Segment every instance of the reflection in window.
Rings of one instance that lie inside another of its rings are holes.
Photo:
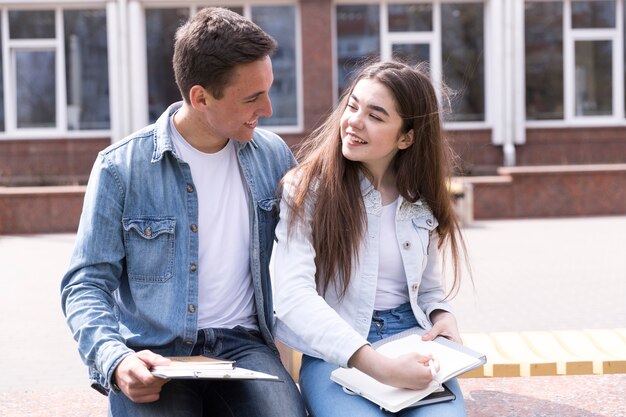
[[[351,80],[354,70],[359,68],[366,61],[375,61],[380,59],[380,46],[379,5],[373,4],[371,5],[338,5],[336,9],[337,49],[337,81],[339,96],[347,88]]]
[[[483,26],[484,28],[483,3],[445,3],[441,5],[442,23],[442,62],[444,83],[452,90],[451,105],[451,113],[446,115],[446,120],[463,121],[485,121],[484,38]]]
[[[99,10],[68,10],[64,12],[65,67],[66,72],[68,130],[110,129],[110,117],[108,71],[106,13],[104,9]]]
[[[572,9],[572,28],[614,28],[616,23],[615,18],[616,5],[614,0],[602,0],[588,1],[574,0],[571,5]]]
[[[272,58],[272,64],[274,76],[274,82],[270,90],[270,97],[272,102],[273,114],[271,118],[260,118],[260,126],[297,125],[297,101],[296,48],[295,41],[296,37],[295,18],[295,8],[291,6],[274,6],[258,7],[252,7],[252,14],[251,19],[278,42],[278,47]]]
[[[526,2],[525,9],[525,65],[526,87],[526,114],[528,120],[564,119],[563,105],[564,101],[563,47],[563,4],[560,0],[556,2]]]
[[[179,8],[177,9],[146,9],[147,66],[148,80],[148,96],[149,122],[154,122],[165,110],[169,105],[182,99],[175,80],[172,62],[174,49],[174,38],[177,28],[189,18],[189,8]]]
[[[580,41],[575,43],[575,110],[576,115],[612,115],[612,41]]]
[[[44,128],[55,127],[56,119],[55,56],[55,52],[51,50],[38,51],[26,50],[19,50],[15,52],[16,87],[17,128]]]
[[[45,11],[9,11],[9,35],[11,39],[33,39],[46,38],[55,39],[55,12],[51,10]]]
[[[420,62],[430,62],[430,44],[394,44],[392,47],[392,53],[393,59],[406,63],[412,66],[414,66]]]
[[[431,4],[395,4],[388,6],[388,26],[390,32],[403,32],[426,31],[432,31],[433,27],[433,16]]]

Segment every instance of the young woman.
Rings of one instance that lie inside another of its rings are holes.
[[[374,416],[391,415],[362,397],[346,394],[339,385],[330,380],[330,373],[339,366],[356,368],[388,385],[413,389],[424,388],[433,379],[426,358],[416,353],[394,358],[385,357],[371,347],[371,343],[404,330],[418,326],[426,330],[425,340],[440,335],[461,343],[455,318],[450,312],[442,282],[442,252],[447,248],[452,256],[453,276],[452,293],[458,289],[463,244],[446,185],[450,172],[450,152],[442,131],[442,122],[436,94],[426,71],[395,62],[369,64],[358,76],[328,120],[305,141],[300,151],[301,165],[285,177],[279,224],[276,231],[278,243],[275,261],[275,307],[277,319],[277,336],[290,346],[304,353],[300,376],[301,390],[311,416]],[[446,384],[457,395],[454,401],[407,409],[396,414],[403,416],[465,416],[463,396],[455,379]]]

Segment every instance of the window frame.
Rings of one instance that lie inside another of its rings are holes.
[[[258,127],[280,134],[298,134],[304,132],[304,105],[303,82],[302,53],[302,43],[301,34],[302,30],[300,5],[298,0],[261,0],[207,1],[203,2],[193,1],[176,1],[142,0],[141,5],[143,16],[142,20],[145,24],[145,10],[150,9],[177,8],[188,8],[191,17],[200,9],[213,6],[218,7],[242,8],[244,17],[250,19],[252,15],[252,7],[294,6],[295,54],[295,70],[296,82],[297,108],[296,114],[297,122],[293,125],[263,125]],[[139,65],[143,69],[145,82],[147,86],[147,62]],[[143,45],[147,48],[145,25],[142,25],[141,32],[144,39]],[[146,109],[148,104],[147,88],[146,86],[145,96],[137,99],[145,103]],[[148,123],[148,114],[147,111],[144,125]]]
[[[490,19],[489,4],[491,0],[338,0],[333,2],[332,14],[333,34],[333,99],[336,104],[338,100],[338,84],[337,57],[338,37],[335,29],[337,25],[336,11],[337,6],[350,5],[369,5],[373,4],[379,6],[380,30],[380,49],[381,59],[389,59],[391,55],[392,45],[398,43],[429,44],[431,58],[437,57],[429,62],[433,84],[437,90],[441,87],[443,70],[442,57],[442,38],[441,5],[447,3],[482,3],[484,16],[483,22],[484,44],[484,74],[485,78],[484,89],[484,121],[452,121],[448,120],[444,122],[445,128],[453,130],[480,130],[492,128],[491,106],[494,100],[490,96],[492,89],[486,80],[490,80],[491,68],[490,62],[492,45],[488,42],[492,30],[489,23]],[[388,4],[431,4],[433,8],[433,27],[431,32],[390,32],[388,28]]]
[[[624,105],[624,98],[626,94],[624,83],[624,26],[623,9],[625,0],[615,0],[615,28],[572,28],[572,0],[522,0],[524,4],[536,2],[563,2],[563,8],[563,92],[563,105],[564,115],[563,119],[544,120],[527,120],[525,110],[525,98],[519,102],[524,109],[524,116],[525,126],[529,128],[594,127],[621,126],[626,125],[626,117]],[[612,41],[612,94],[613,98],[611,115],[575,115],[576,102],[575,69],[575,44],[579,41]],[[522,22],[520,35],[522,48],[525,49],[524,40],[525,27]],[[526,74],[522,76],[524,85]]]
[[[42,1],[36,4],[11,5],[0,7],[0,17],[2,24],[0,35],[2,39],[2,69],[4,92],[4,111],[5,121],[4,130],[0,132],[0,140],[48,139],[69,138],[99,138],[110,137],[111,129],[98,129],[70,130],[67,125],[68,121],[64,36],[63,25],[63,11],[70,10],[101,9],[106,10],[105,2],[78,2],[63,4]],[[30,128],[21,128],[17,127],[16,61],[15,57],[17,51],[43,51],[43,50],[55,52],[55,112],[56,118],[54,127]],[[53,11],[55,22],[55,38],[10,39],[9,28],[9,11]],[[109,21],[106,30],[110,30]]]

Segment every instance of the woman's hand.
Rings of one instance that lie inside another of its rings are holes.
[[[422,340],[432,340],[438,336],[442,336],[455,342],[462,344],[461,336],[459,332],[456,320],[453,314],[444,310],[436,310],[431,313],[430,318],[433,325],[432,329],[422,336]]]
[[[390,358],[378,352],[369,345],[364,345],[353,354],[349,361],[349,366],[356,368],[382,383],[396,387],[417,390],[427,387],[433,378],[429,365],[431,356],[426,356],[416,353],[411,353],[400,356],[396,358]]]

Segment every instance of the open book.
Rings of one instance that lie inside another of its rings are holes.
[[[168,365],[160,365],[154,366],[151,370],[152,374],[161,378],[188,379],[200,378],[215,379],[255,379],[272,380],[281,381],[277,376],[272,375],[235,366],[235,362],[227,360],[202,356],[189,356],[187,357],[168,357],[172,362]]]
[[[439,337],[432,341],[421,341],[422,329],[411,329],[388,338],[373,345],[378,352],[390,357],[396,357],[411,352],[418,352],[424,355],[432,354],[439,362],[441,367],[428,387],[422,390],[414,390],[397,388],[382,383],[354,368],[339,368],[331,373],[331,379],[351,391],[375,403],[387,411],[396,412],[408,407],[421,405],[420,401],[441,389],[444,382],[484,364],[486,360],[485,356],[466,347],[444,338]]]

